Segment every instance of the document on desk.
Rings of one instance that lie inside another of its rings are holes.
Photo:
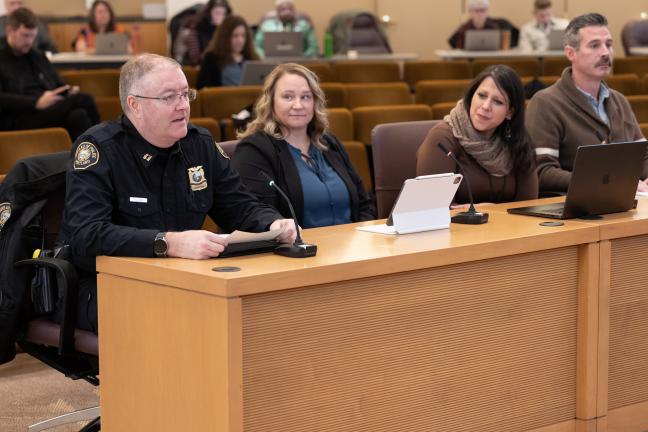
[[[229,244],[243,243],[259,241],[269,241],[273,240],[284,231],[281,229],[275,229],[264,232],[258,233],[254,233],[242,231],[237,230],[229,234],[219,234],[222,238],[227,238]]]

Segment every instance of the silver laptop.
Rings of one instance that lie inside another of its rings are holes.
[[[507,209],[509,213],[556,219],[587,218],[594,219],[599,215],[603,214],[627,211],[635,206],[635,198],[638,181],[641,174],[648,141],[638,141],[634,142],[615,143],[580,146],[577,150],[567,195],[565,202],[543,205]]]
[[[548,45],[547,50],[562,50],[564,46],[563,41],[565,30],[560,30],[552,29],[547,36],[548,41]]]
[[[248,61],[244,63],[242,73],[240,85],[263,85],[266,78],[272,71],[275,68],[276,64],[260,62],[258,61]]]
[[[266,57],[302,57],[304,49],[303,32],[267,32],[264,36],[264,49]]]
[[[471,51],[492,51],[499,50],[501,46],[501,31],[494,29],[485,29],[481,30],[467,30],[465,33],[464,49]]]
[[[95,42],[96,54],[101,55],[121,55],[128,54],[128,34],[124,33],[116,33],[112,32],[110,33],[100,33],[96,35]]]

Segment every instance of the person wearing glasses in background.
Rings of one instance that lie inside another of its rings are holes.
[[[284,218],[273,208],[260,202],[244,188],[239,176],[207,130],[189,124],[190,102],[196,99],[196,91],[189,88],[180,64],[169,58],[153,54],[143,54],[128,61],[121,69],[119,91],[123,114],[117,121],[103,123],[89,129],[74,144],[68,169],[66,197],[60,240],[71,246],[71,259],[79,274],[79,294],[78,327],[97,333],[97,316],[95,256],[102,255],[204,259],[219,256],[228,241],[214,233],[200,230],[207,214],[226,232],[240,230],[256,232],[272,229],[282,229],[278,241],[293,243],[296,235],[294,220]]]

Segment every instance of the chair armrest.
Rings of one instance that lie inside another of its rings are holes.
[[[15,263],[15,267],[46,267],[54,270],[56,274],[56,279],[59,295],[63,300],[61,305],[62,309],[62,319],[58,350],[60,355],[70,354],[74,352],[74,333],[76,325],[77,314],[78,288],[78,277],[75,267],[69,262],[65,260],[57,258],[33,258],[19,261]]]

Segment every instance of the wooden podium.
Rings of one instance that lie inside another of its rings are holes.
[[[637,211],[606,217],[603,222],[567,221],[563,227],[540,227],[541,219],[507,214],[503,206],[493,206],[488,225],[474,226],[451,225],[451,229],[400,236],[389,236],[357,231],[354,224],[304,231],[304,239],[319,246],[317,257],[299,260],[269,254],[203,261],[98,257],[102,430],[211,431],[244,432],[361,431],[523,431],[546,432],[581,431],[642,431],[648,427],[648,290],[640,290],[648,272],[639,265],[648,240],[648,203]],[[221,266],[239,267],[240,271],[221,274],[212,269]]]

